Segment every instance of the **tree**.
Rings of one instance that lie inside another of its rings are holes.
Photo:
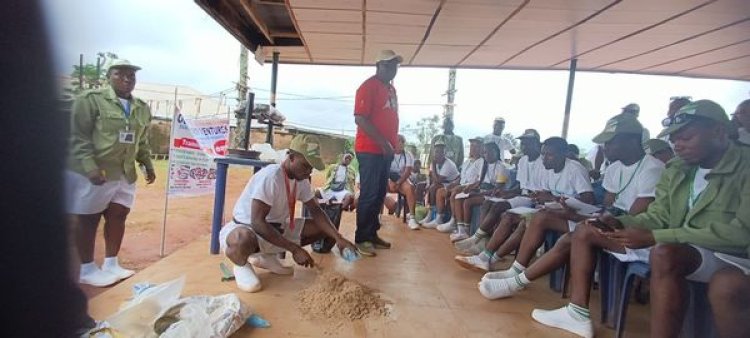
[[[113,60],[118,59],[117,55],[111,52],[99,52],[97,55],[97,59],[96,63],[85,63],[82,68],[80,65],[73,65],[73,70],[71,74],[71,87],[70,89],[74,94],[78,94],[84,90],[100,88],[106,84],[106,69],[105,65],[110,64]],[[83,83],[81,83],[81,75],[83,75]]]
[[[430,147],[432,139],[439,133],[440,116],[436,113],[435,115],[422,118],[416,124],[416,126],[406,125],[403,129],[407,132],[416,136],[417,138],[416,148],[423,154],[430,154]]]

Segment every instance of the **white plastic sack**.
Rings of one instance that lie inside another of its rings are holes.
[[[250,313],[249,309],[243,305],[238,296],[234,294],[226,294],[219,296],[199,296],[185,298],[164,313],[156,322],[156,328],[160,324],[167,325],[170,321],[174,322],[158,337],[163,338],[222,338],[227,337],[238,330],[245,322]],[[176,311],[168,311],[179,309],[179,314],[174,315]]]

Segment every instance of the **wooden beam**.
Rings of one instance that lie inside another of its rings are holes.
[[[297,32],[289,31],[272,31],[271,30],[270,35],[275,38],[298,38],[300,37],[298,33]]]
[[[304,47],[309,59],[309,62],[313,63],[314,61],[310,52],[309,48],[301,31],[299,27],[298,23],[291,6],[290,1],[291,0],[284,0],[288,12],[295,29],[299,34],[299,38],[301,41]]]
[[[268,41],[273,45],[274,41],[265,23],[261,20],[260,16],[256,13],[254,5],[251,0],[240,0],[240,4],[242,7],[261,33],[265,36]]]
[[[265,5],[266,5],[285,6],[285,2],[282,0],[256,0],[258,4]]]

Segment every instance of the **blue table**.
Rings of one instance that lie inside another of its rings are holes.
[[[215,190],[215,195],[211,230],[210,249],[210,254],[218,254],[220,249],[219,236],[220,230],[222,226],[225,201],[226,182],[229,164],[236,165],[252,166],[255,173],[264,166],[274,163],[255,159],[247,159],[235,157],[220,157],[213,160],[217,163]]]

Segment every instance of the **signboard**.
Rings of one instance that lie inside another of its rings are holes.
[[[172,135],[170,143],[170,164],[168,182],[168,195],[173,196],[193,196],[211,194],[214,190],[216,175],[216,166],[213,160],[214,156],[225,156],[227,149],[227,140],[229,133],[229,122],[227,117],[188,118],[177,111],[174,116],[172,127]]]

